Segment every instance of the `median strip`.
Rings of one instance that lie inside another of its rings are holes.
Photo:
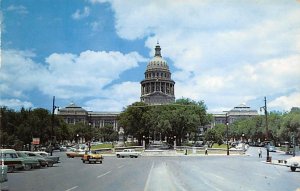
[[[100,178],[110,173],[112,171],[109,171],[101,175],[97,176],[97,178]]]

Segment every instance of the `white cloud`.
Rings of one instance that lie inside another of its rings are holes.
[[[96,97],[109,97],[111,96],[104,87],[118,79],[120,74],[129,69],[137,67],[139,62],[143,62],[146,60],[135,52],[124,54],[117,52],[105,52],[85,51],[78,55],[66,53],[67,54],[61,54],[55,53],[46,58],[47,65],[44,65],[34,62],[34,55],[32,52],[28,52],[12,50],[4,50],[2,57],[3,64],[0,73],[0,89],[2,97],[7,97],[26,98],[30,90],[37,90],[47,95],[55,95],[63,99],[83,99],[87,97],[91,98]],[[130,91],[130,82],[119,85],[127,89],[123,92],[119,92],[118,97],[122,97],[122,99],[129,100],[124,93],[126,90]]]
[[[11,5],[5,10],[15,12],[19,14],[26,15],[24,14],[28,14],[28,11],[26,7],[22,5]]]
[[[17,99],[1,99],[0,102],[0,106],[5,106],[9,108],[22,108],[20,107],[28,108],[32,108],[33,106],[34,105],[30,102],[24,101],[23,103],[21,100]]]
[[[2,97],[7,96],[11,96],[19,98],[24,97],[24,91],[30,91],[34,89],[44,76],[47,76],[47,70],[32,60],[36,56],[32,52],[28,51],[4,50],[2,50],[2,62],[0,74],[0,90]]]
[[[72,18],[76,20],[84,18],[89,16],[90,14],[90,8],[88,7],[84,7],[84,8],[81,12],[78,8],[75,13],[72,14]]]
[[[275,107],[282,108],[286,111],[291,111],[289,110],[293,107],[299,107],[300,105],[300,92],[295,92],[291,94],[290,95],[277,97],[277,98],[269,103],[269,107]]]
[[[122,82],[124,83],[114,85],[103,92],[103,98],[96,99],[90,100],[85,103],[86,107],[91,108],[93,108],[93,110],[100,111],[120,111],[125,107],[133,103],[134,102],[140,101],[140,84],[136,82]]]
[[[287,94],[299,88],[300,80],[299,46],[300,22],[300,9],[297,2],[282,2],[266,1],[262,2],[252,1],[245,1],[241,2],[231,1],[214,2],[210,1],[142,1],[129,3],[117,0],[110,0],[111,6],[115,14],[117,34],[122,38],[132,40],[146,38],[145,45],[152,50],[149,55],[153,56],[153,47],[158,39],[161,45],[163,57],[168,58],[177,70],[172,74],[175,81],[176,98],[187,97],[197,100],[204,100],[212,109],[237,105],[241,103],[253,100],[266,95],[278,95]],[[92,0],[93,3],[105,1]]]

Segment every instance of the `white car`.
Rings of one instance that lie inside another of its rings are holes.
[[[296,171],[296,168],[300,168],[300,156],[294,156],[296,157],[292,157],[284,161],[285,165],[286,166],[290,167],[291,171],[294,171],[292,172]]]
[[[116,152],[116,155],[119,159],[120,157],[125,158],[123,157],[137,158],[140,154],[141,156],[141,152],[138,152],[133,149],[125,149],[121,152]]]

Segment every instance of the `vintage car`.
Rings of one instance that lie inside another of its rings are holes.
[[[52,167],[55,162],[52,159],[46,158],[36,153],[27,151],[23,151],[24,153],[30,157],[34,157],[35,158],[39,161],[41,166],[46,167],[44,166]]]
[[[141,155],[141,152],[138,152],[133,149],[125,149],[121,152],[116,152],[116,155],[119,159],[120,157],[124,158],[125,157],[136,158]]]
[[[13,172],[17,169],[18,170],[24,169],[24,159],[19,157],[14,149],[0,149],[0,159],[4,164],[2,165],[7,165],[7,171],[9,172]]]
[[[37,151],[33,153],[36,153],[44,157],[45,158],[46,158],[50,159],[54,161],[54,163],[59,163],[59,157],[57,156],[50,156],[50,154],[46,152],[42,151]]]
[[[77,150],[73,150],[75,151],[66,152],[67,157],[70,158],[79,157],[83,157],[83,156],[85,153],[85,151]]]
[[[285,166],[290,167],[291,171],[294,171],[292,172],[296,171],[296,168],[300,168],[300,156],[296,156],[292,157],[288,159],[287,158],[284,162]]]
[[[24,170],[29,170],[33,168],[38,168],[40,167],[40,163],[39,162],[36,158],[30,157],[23,152],[21,151],[16,151],[17,155],[24,160]]]
[[[8,181],[7,172],[8,168],[6,164],[5,166],[4,163],[2,166],[2,161],[0,161],[0,183],[2,183]]]
[[[103,160],[103,156],[100,154],[94,151],[86,151],[81,160],[82,160],[83,163],[87,163],[85,162],[91,163],[91,162],[95,163],[99,162],[101,164]]]

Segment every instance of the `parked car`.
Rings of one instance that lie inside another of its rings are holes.
[[[268,149],[270,153],[271,152],[276,152],[276,147],[271,145],[269,145],[269,147],[268,145],[266,149]]]
[[[29,170],[33,168],[38,168],[40,167],[40,163],[39,162],[36,158],[30,157],[23,152],[21,151],[16,151],[16,152],[18,156],[18,157],[23,158],[24,162],[24,170]]]
[[[83,163],[89,162],[88,163],[94,162],[95,163],[99,162],[101,164],[103,160],[103,156],[101,154],[97,153],[94,151],[86,151],[81,160],[82,160]]]
[[[123,157],[121,158],[127,157],[134,158],[138,158],[139,155],[141,155],[141,152],[138,152],[133,149],[125,149],[121,152],[116,152],[116,155],[118,158]]]
[[[16,170],[19,170],[24,169],[24,159],[19,157],[14,149],[0,149],[0,159],[4,164],[2,165],[7,165],[7,170],[8,172],[12,172]]]
[[[83,157],[83,156],[85,153],[85,151],[77,150],[74,151],[66,152],[67,157],[70,158],[79,157]]]
[[[61,145],[60,147],[60,151],[67,151],[67,147],[65,145]]]
[[[36,153],[27,151],[22,151],[25,152],[28,156],[36,158],[40,163],[41,166],[46,167],[44,166],[52,167],[55,162],[51,159],[47,158],[44,157]]]
[[[7,165],[2,164],[2,161],[0,161],[0,173],[1,171],[0,178],[0,183],[2,183],[8,181],[7,173],[8,169]]]
[[[42,157],[50,159],[54,161],[54,163],[59,163],[59,157],[57,156],[50,156],[50,154],[46,152],[41,151],[37,151],[34,153],[36,153],[42,156]]]
[[[290,167],[291,171],[294,171],[292,172],[296,171],[296,168],[300,168],[300,156],[294,156],[296,157],[292,157],[290,158],[285,160],[284,162],[285,166]]]

